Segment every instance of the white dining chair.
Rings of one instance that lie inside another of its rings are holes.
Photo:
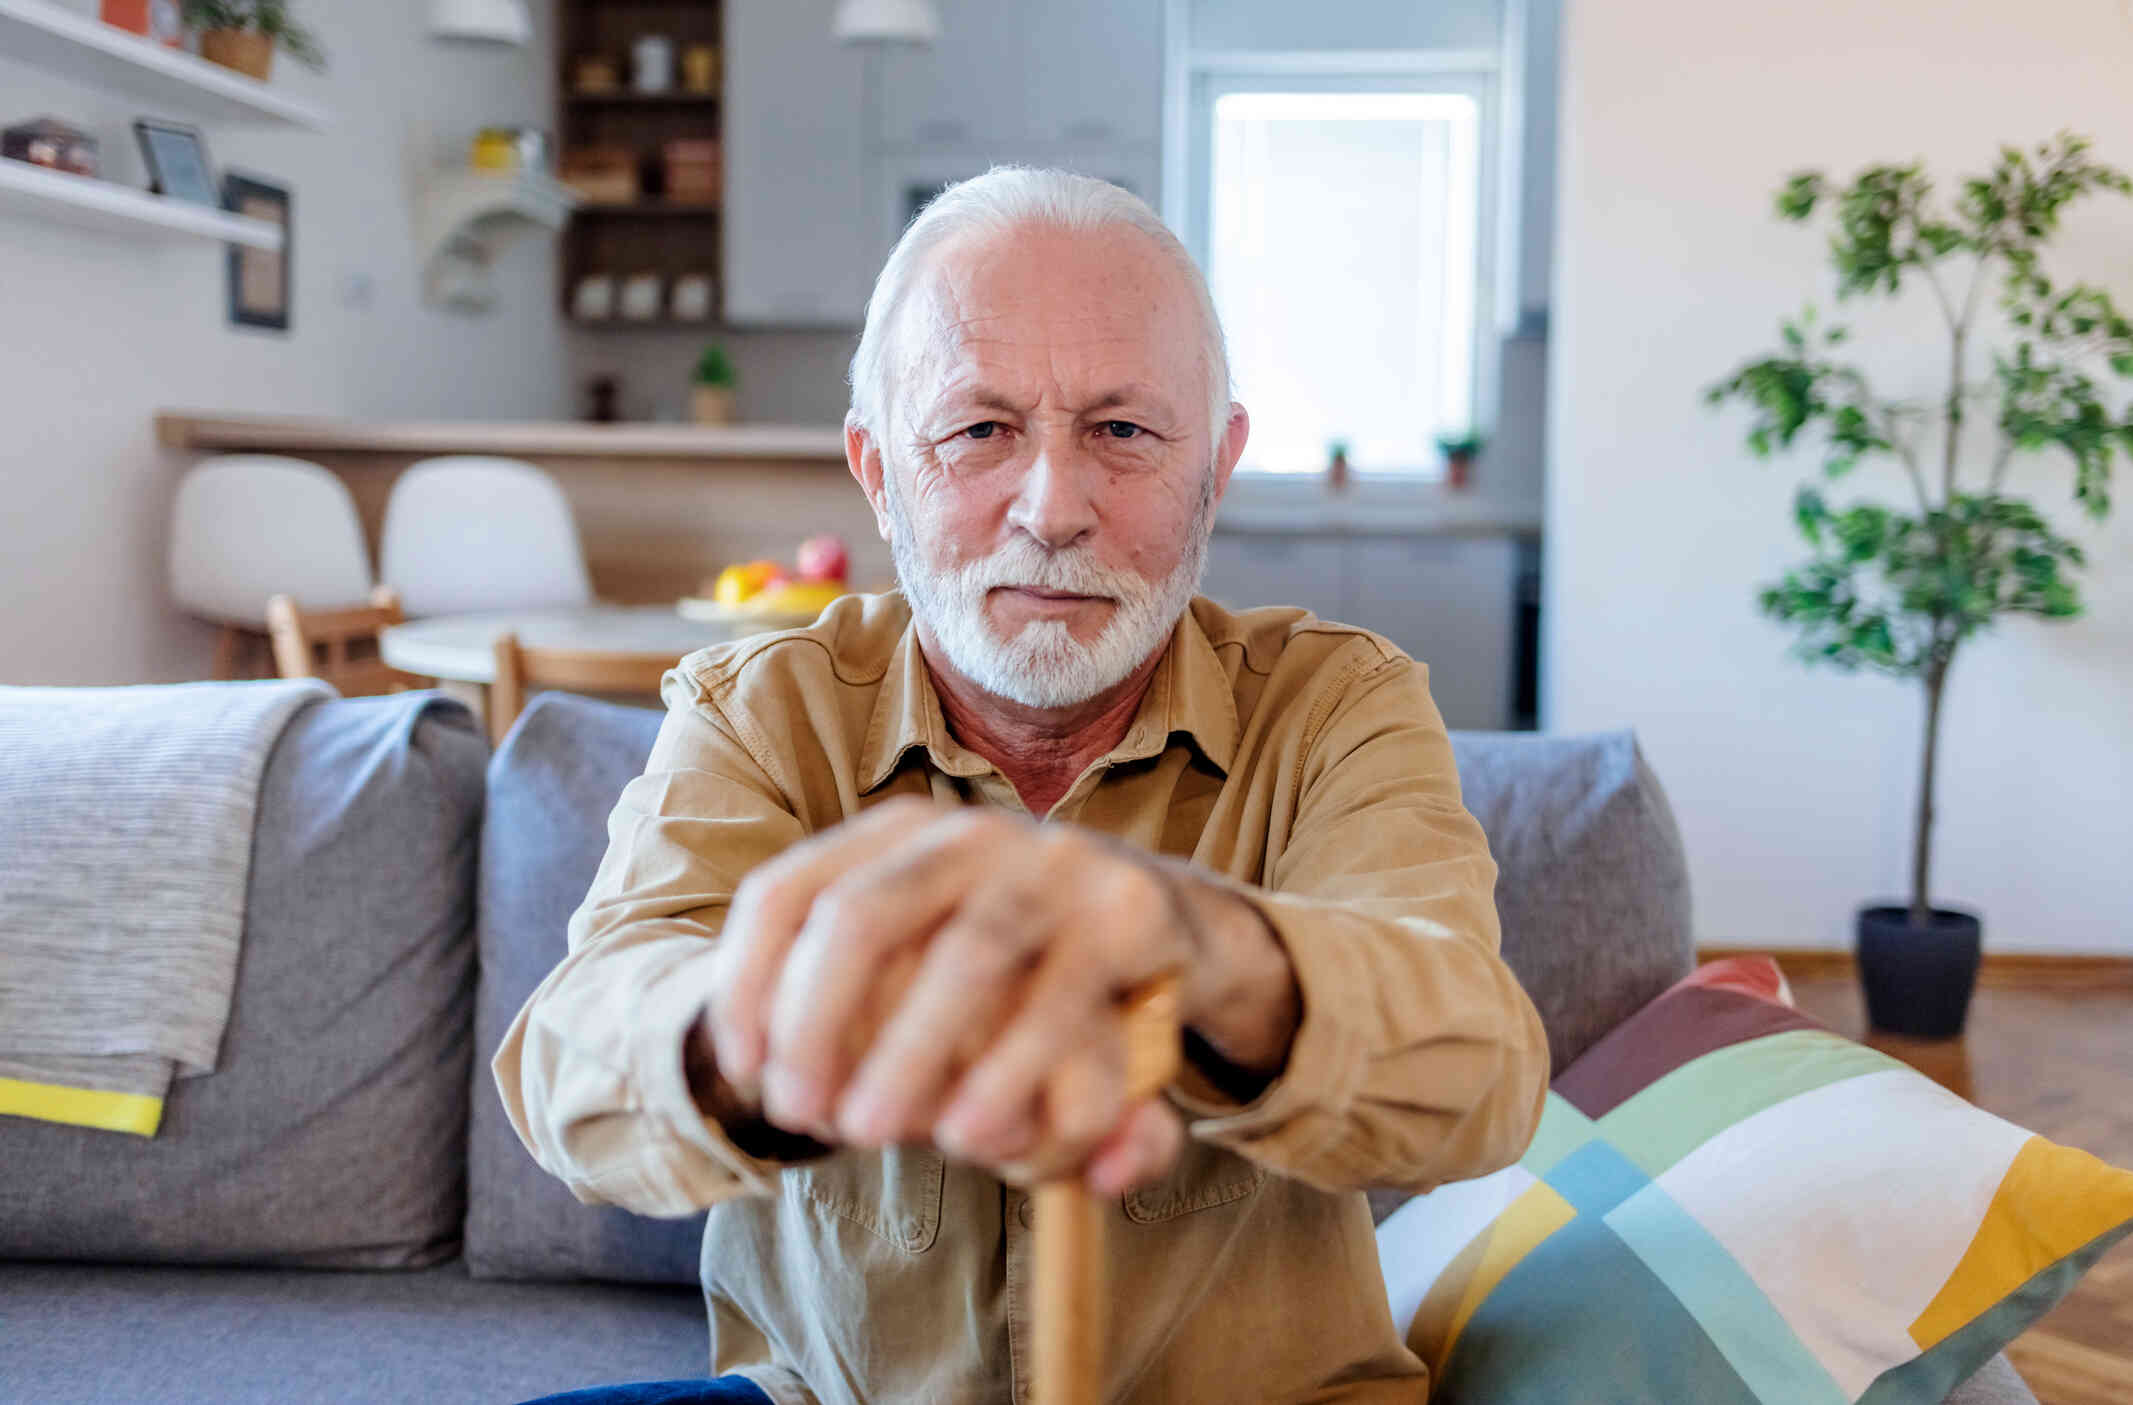
[[[334,609],[367,599],[375,584],[355,502],[342,479],[309,461],[273,455],[232,455],[205,460],[185,474],[175,494],[169,554],[169,583],[173,598],[184,611],[222,626],[214,667],[216,678],[238,677],[239,661],[265,645],[270,597],[283,593],[309,609]]]
[[[447,456],[419,461],[402,472],[389,494],[381,536],[380,561],[383,578],[397,590],[409,617],[495,610],[584,606],[593,599],[581,542],[567,499],[547,472],[519,460],[481,456]]]

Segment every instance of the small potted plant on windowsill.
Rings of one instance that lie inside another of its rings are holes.
[[[277,44],[294,61],[317,72],[325,68],[325,56],[313,32],[290,13],[288,0],[181,0],[184,24],[200,32],[200,57],[260,80],[268,80]]]
[[[1445,485],[1452,490],[1464,490],[1470,482],[1472,463],[1485,445],[1481,436],[1469,430],[1456,433],[1438,434],[1434,439],[1435,445],[1444,458],[1446,466]]]
[[[699,424],[724,425],[733,423],[735,418],[734,392],[737,384],[737,373],[728,355],[719,344],[713,343],[704,349],[694,369],[691,406],[693,419]]]

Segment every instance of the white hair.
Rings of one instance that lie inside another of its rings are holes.
[[[896,384],[907,361],[896,336],[898,317],[935,250],[974,231],[998,234],[1034,226],[1086,233],[1127,227],[1143,233],[1190,287],[1202,327],[1201,363],[1206,382],[1211,455],[1220,443],[1232,398],[1225,342],[1208,285],[1189,253],[1145,200],[1110,182],[1057,169],[998,164],[983,174],[947,187],[907,226],[882,268],[867,305],[864,327],[850,367],[851,403],[848,421],[866,429],[889,456]]]

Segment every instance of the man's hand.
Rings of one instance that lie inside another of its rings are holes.
[[[1089,832],[980,809],[943,809],[921,801],[892,801],[788,851],[743,882],[723,930],[705,1022],[719,1073],[778,1126],[860,1146],[929,1139],[949,1154],[1022,1182],[1084,1170],[1092,1189],[1109,1194],[1162,1175],[1183,1145],[1177,1115],[1158,1098],[1127,1106],[1120,997],[1165,971],[1179,973],[1181,1019],[1237,1068],[1270,1072],[1281,1066],[1300,1011],[1292,970],[1255,910],[1238,897],[1190,878],[1187,869]]]

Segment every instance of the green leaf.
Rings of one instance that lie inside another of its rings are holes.
[[[1811,487],[1802,485],[1796,492],[1794,507],[1795,522],[1803,535],[1813,544],[1820,545],[1822,539],[1820,527],[1829,514],[1827,508],[1819,493]]]

